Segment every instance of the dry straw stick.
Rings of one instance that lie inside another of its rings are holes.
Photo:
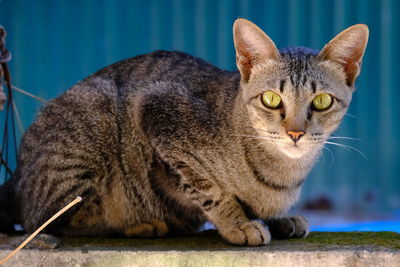
[[[15,86],[12,86],[12,89],[28,96],[35,99],[40,102],[44,103],[44,104],[48,103],[48,101],[35,95],[24,90]]]
[[[69,209],[75,205],[83,199],[79,196],[71,202],[66,206],[54,215],[41,226],[33,233],[18,247],[13,251],[6,257],[0,261],[0,264],[2,264],[9,260],[12,257],[20,250],[24,247],[41,231],[48,225],[57,218]]]

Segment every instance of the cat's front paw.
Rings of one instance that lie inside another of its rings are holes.
[[[267,221],[266,222],[273,238],[276,239],[299,238],[308,236],[309,232],[309,226],[307,220],[302,216],[291,216],[293,217],[278,218]]]
[[[240,245],[257,246],[266,244],[270,242],[271,236],[269,232],[261,223],[254,221],[250,222],[247,222],[234,227],[229,227],[226,229],[220,230],[222,237],[228,242],[235,245]]]

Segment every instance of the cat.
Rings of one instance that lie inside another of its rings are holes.
[[[258,26],[241,17],[234,22],[233,31],[238,71],[225,71],[185,53],[158,51],[118,62],[101,70],[85,79],[46,105],[24,136],[19,150],[17,167],[13,178],[0,188],[0,231],[10,231],[13,222],[21,222],[26,231],[31,232],[78,195],[84,200],[50,225],[45,232],[56,235],[79,236],[99,236],[120,235],[130,237],[159,237],[167,235],[194,233],[207,220],[213,223],[221,236],[230,244],[254,246],[266,244],[273,238],[306,237],[309,231],[308,222],[301,216],[284,216],[297,200],[304,180],[321,153],[325,141],[340,123],[350,103],[368,39],[368,26],[361,24],[352,26],[335,37],[320,52],[307,48],[297,47],[278,50],[273,42]]]

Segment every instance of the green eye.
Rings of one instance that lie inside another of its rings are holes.
[[[274,109],[280,107],[281,101],[281,97],[277,94],[271,91],[265,91],[262,96],[262,100],[263,104],[269,108]]]
[[[322,94],[318,94],[314,99],[313,98],[312,105],[316,110],[321,111],[325,110],[331,107],[333,100],[331,95],[324,93],[320,93]]]

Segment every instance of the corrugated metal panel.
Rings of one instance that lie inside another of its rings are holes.
[[[324,195],[333,199],[337,209],[400,210],[400,142],[396,135],[400,132],[399,107],[397,102],[400,98],[399,81],[399,32],[400,2],[395,0],[370,1],[364,0],[338,0],[334,1],[316,0],[257,1],[235,0],[170,0],[137,1],[122,0],[118,1],[110,0],[39,0],[35,1],[11,0],[1,0],[0,5],[0,22],[8,31],[8,46],[14,55],[11,67],[15,85],[47,99],[55,97],[72,85],[95,71],[118,60],[158,49],[181,50],[207,60],[224,69],[235,69],[235,61],[231,30],[233,21],[238,17],[244,17],[253,21],[265,30],[279,47],[301,45],[319,49],[337,33],[354,23],[367,23],[370,28],[370,40],[365,57],[362,74],[349,113],[337,135],[361,138],[361,142],[348,142],[366,155],[367,161],[357,153],[331,147],[335,158],[331,165],[331,154],[325,153],[306,183],[302,201]],[[16,100],[20,109],[24,126],[28,127],[41,104],[17,93]]]

